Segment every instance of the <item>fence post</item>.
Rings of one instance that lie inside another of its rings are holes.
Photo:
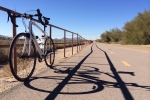
[[[81,50],[81,36],[79,36],[79,50]]]
[[[16,51],[16,47],[14,47],[13,55],[14,63],[14,68],[16,74],[17,72],[17,60]],[[12,23],[13,33],[13,39],[16,35],[16,28]],[[16,23],[16,18],[13,18],[14,23]],[[14,16],[15,16],[14,12],[13,15]]]
[[[66,30],[64,30],[64,58],[65,56],[65,50],[66,38]]]
[[[52,26],[50,24],[50,34],[49,34],[51,39],[52,39]],[[50,56],[50,65],[51,63],[51,54]],[[49,46],[50,45],[51,48],[51,40]],[[54,46],[53,48],[55,49]],[[50,47],[49,49],[51,49]]]
[[[73,54],[73,34],[75,33],[72,33],[72,56]]]
[[[82,49],[82,36],[81,38],[81,51]]]
[[[81,50],[81,35],[80,37],[80,52]]]
[[[80,36],[78,34],[78,51],[80,51]]]
[[[78,52],[78,32],[77,34],[77,54]]]
[[[86,45],[87,47],[87,42],[88,42],[86,39]]]
[[[80,50],[80,35],[78,33],[78,53]]]
[[[82,36],[81,38],[81,51],[82,49]]]
[[[84,48],[86,46],[86,42],[84,37]]]
[[[83,40],[83,49],[85,46],[84,37]]]

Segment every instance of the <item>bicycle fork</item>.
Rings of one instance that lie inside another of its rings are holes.
[[[31,48],[32,42],[31,44],[32,40],[32,36],[27,33],[26,32],[26,36],[24,41],[24,45],[22,50],[21,57],[22,57],[26,49],[26,47],[28,39],[29,39],[29,45],[28,54],[28,58],[31,54]]]

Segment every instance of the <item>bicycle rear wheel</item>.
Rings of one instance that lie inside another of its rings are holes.
[[[32,75],[34,71],[36,63],[36,51],[35,46],[32,40],[31,45],[31,49],[30,54],[28,57],[29,47],[29,35],[30,37],[29,33],[19,33],[13,40],[10,46],[9,53],[9,62],[11,71],[14,77],[19,81],[24,81],[29,79]],[[24,53],[22,53],[23,51],[24,46],[25,46]],[[26,43],[26,47],[25,45],[24,43]],[[17,60],[14,60],[15,59]]]
[[[48,67],[53,68],[52,65],[54,64],[55,54],[54,44],[52,39],[51,38],[47,38],[44,45],[45,56],[44,57],[45,62]]]

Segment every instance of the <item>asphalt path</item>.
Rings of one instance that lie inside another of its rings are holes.
[[[0,94],[0,99],[3,100],[150,100],[150,54],[146,52],[143,52],[136,50],[113,46],[111,45],[99,43],[93,43],[85,48],[77,54],[54,66],[54,69],[46,68],[44,71],[37,75],[32,77],[30,80],[20,84]]]

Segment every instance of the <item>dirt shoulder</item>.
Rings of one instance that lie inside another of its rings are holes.
[[[150,45],[128,45],[114,44],[107,44],[109,45],[121,47],[126,48],[137,50],[144,52],[146,52],[150,53]]]
[[[13,76],[7,74],[11,74],[8,63],[7,65],[3,65],[2,67],[4,68],[1,68],[0,73],[1,76],[5,75],[8,76],[12,76],[10,77],[0,77],[0,93],[5,91],[15,86],[20,83],[20,82],[16,80]],[[64,55],[64,49],[60,49],[56,50],[55,55],[55,57],[54,66],[68,58],[72,56],[72,47],[69,47],[65,49],[66,53],[65,51],[65,58]],[[33,76],[40,73],[41,72],[45,70],[49,70],[51,69],[47,67],[44,61],[40,63],[39,63],[37,59],[35,70]],[[73,49],[73,55],[77,53],[77,46],[74,46]],[[87,46],[84,46],[86,45],[82,46],[82,48]],[[5,67],[5,71],[4,69]]]
[[[116,46],[128,48],[137,50],[141,51],[148,52],[150,53],[150,45],[124,45],[118,44],[114,44],[114,46]]]

